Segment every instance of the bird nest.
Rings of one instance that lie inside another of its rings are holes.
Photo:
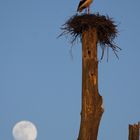
[[[61,28],[62,32],[59,36],[59,37],[65,35],[71,35],[71,43],[73,44],[76,40],[80,38],[81,41],[82,37],[82,34],[83,32],[88,30],[92,28],[96,28],[97,32],[98,39],[98,43],[102,50],[102,54],[101,59],[103,58],[105,49],[107,48],[107,51],[110,47],[118,58],[117,52],[121,49],[115,44],[114,40],[118,33],[117,26],[113,20],[113,19],[108,17],[108,16],[101,15],[98,13],[96,14],[89,14],[75,15],[73,16],[69,19],[66,22]]]

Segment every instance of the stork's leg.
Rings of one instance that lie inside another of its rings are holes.
[[[85,9],[85,13],[88,13],[88,11],[86,7]]]
[[[85,13],[88,14],[88,8],[89,7],[85,8]]]
[[[87,7],[88,11],[88,15],[90,12],[90,6]]]

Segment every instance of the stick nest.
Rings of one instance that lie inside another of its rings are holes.
[[[96,28],[97,32],[98,39],[98,43],[102,49],[102,54],[101,59],[102,59],[104,55],[104,51],[107,47],[107,51],[109,47],[110,48],[111,48],[117,57],[118,59],[117,51],[118,53],[118,48],[120,51],[120,49],[114,42],[115,36],[116,38],[118,33],[117,26],[113,20],[113,19],[108,17],[108,16],[101,15],[98,13],[96,14],[91,14],[75,15],[73,16],[68,20],[66,22],[61,28],[62,32],[59,36],[59,37],[65,35],[71,35],[71,43],[73,44],[76,40],[80,38],[81,41],[82,37],[82,32],[86,31],[92,28]]]

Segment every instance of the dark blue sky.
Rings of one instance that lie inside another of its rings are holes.
[[[79,0],[74,0],[68,1],[64,0],[58,1],[36,0],[0,0],[0,83],[0,138],[4,140],[9,140],[13,139],[12,134],[12,129],[15,123],[21,120],[30,120],[38,127],[38,140],[76,140],[78,135],[79,129],[81,105],[81,43],[76,44],[72,51],[74,59],[72,59],[69,52],[71,45],[69,44],[69,40],[64,37],[57,39],[57,37],[61,32],[60,27],[67,19],[75,13]],[[99,90],[104,99],[105,112],[104,112],[100,127],[99,136],[99,140],[125,140],[128,136],[128,124],[140,121],[140,101],[140,62],[139,64],[140,57],[139,53],[140,51],[140,28],[139,9],[140,1],[138,0],[131,1],[121,0],[114,1],[110,0],[95,0],[91,7],[92,11],[107,15],[114,18],[118,25],[119,31],[119,35],[116,41],[118,45],[123,50],[119,52],[119,60],[116,59],[111,50],[110,51],[109,62],[107,63],[105,58],[99,65]]]

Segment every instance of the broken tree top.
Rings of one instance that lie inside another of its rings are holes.
[[[77,38],[82,38],[82,33],[85,31],[87,31],[93,28],[96,29],[98,38],[98,44],[101,46],[103,54],[106,47],[107,48],[112,48],[113,51],[118,58],[117,53],[118,49],[120,49],[114,42],[115,36],[116,38],[118,33],[117,26],[113,20],[113,19],[108,16],[101,15],[98,13],[96,14],[89,14],[75,15],[73,16],[69,19],[66,22],[61,28],[62,32],[60,35],[60,36],[65,35],[71,35],[72,41],[70,42],[74,43]]]

